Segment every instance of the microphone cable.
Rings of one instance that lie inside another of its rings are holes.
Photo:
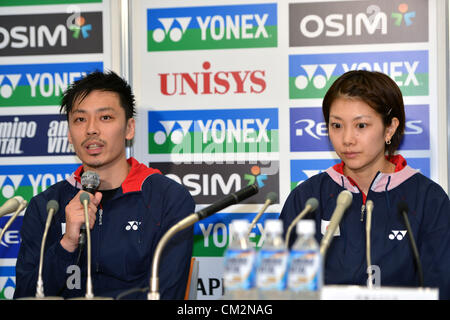
[[[423,272],[421,263],[420,258],[414,237],[413,235],[411,226],[408,219],[407,212],[409,211],[407,203],[403,201],[402,201],[398,203],[398,211],[400,215],[402,215],[405,225],[407,229],[408,236],[412,251],[414,260],[416,267],[419,279],[419,286],[422,287],[424,286]]]

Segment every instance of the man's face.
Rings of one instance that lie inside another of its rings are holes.
[[[126,120],[125,111],[120,104],[119,95],[114,92],[95,90],[90,93],[81,101],[76,101],[73,106],[68,118],[69,127],[68,140],[74,147],[76,154],[87,168],[95,168],[112,167],[117,163],[126,159],[125,146],[125,139],[131,140],[134,136],[135,130],[135,122],[133,118]]]

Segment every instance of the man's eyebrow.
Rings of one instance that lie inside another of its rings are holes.
[[[107,106],[106,107],[102,107],[98,109],[95,110],[96,113],[107,111],[114,111],[114,108]],[[72,110],[72,113],[87,113],[87,110],[86,110],[82,108],[76,108]]]

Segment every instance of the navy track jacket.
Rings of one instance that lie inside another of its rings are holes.
[[[93,290],[94,296],[105,296],[115,298],[129,289],[149,287],[149,282],[154,251],[160,239],[169,228],[195,210],[195,204],[190,194],[184,187],[161,174],[158,170],[152,169],[131,158],[127,160],[132,166],[130,172],[120,188],[111,199],[99,205],[95,224],[91,231],[92,273]],[[81,188],[80,177],[82,170],[81,166],[69,178],[54,185],[32,198],[24,216],[21,232],[21,241],[16,268],[16,287],[14,298],[35,296],[41,240],[47,216],[46,205],[49,200],[54,199],[59,202],[59,210],[55,213],[46,241],[43,269],[44,292],[46,296],[62,296],[67,298],[84,296],[86,291],[87,257],[85,248],[79,264],[81,271],[81,288],[77,289],[74,269],[79,249],[72,253],[66,251],[60,244],[65,228],[65,207]],[[189,267],[193,244],[193,226],[178,233],[166,246],[161,257],[159,271],[159,291],[162,299],[183,299],[188,277]],[[134,299],[146,299],[148,290],[144,292],[136,293],[123,297]]]
[[[418,277],[411,248],[403,219],[397,208],[398,202],[405,201],[409,208],[408,216],[419,253],[424,275],[424,286],[439,288],[440,299],[450,299],[450,206],[449,197],[440,186],[407,165],[402,156],[398,155],[392,160],[396,165],[396,170],[393,174],[377,173],[366,196],[351,179],[343,175],[342,162],[310,178],[293,189],[285,203],[280,215],[286,231],[291,222],[301,211],[310,197],[315,197],[320,202],[317,210],[305,217],[316,220],[316,238],[320,243],[336,205],[336,199],[340,192],[346,189],[353,193],[353,201],[343,216],[325,258],[324,284],[366,285],[367,278],[365,216],[365,202],[369,199],[374,202],[371,232],[371,263],[380,267],[381,286],[418,286]],[[294,240],[296,235],[291,235],[290,246]]]

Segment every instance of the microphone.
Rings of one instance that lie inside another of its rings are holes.
[[[85,192],[80,195],[80,201],[82,204],[84,209],[85,223],[85,230],[87,238],[87,278],[86,293],[85,297],[89,299],[91,299],[94,297],[93,292],[92,286],[91,269],[91,245],[90,230],[88,214],[88,206],[90,201],[90,197],[88,193],[86,192]]]
[[[195,213],[191,214],[177,223],[168,230],[159,241],[154,254],[152,264],[152,274],[150,280],[150,291],[148,294],[148,300],[159,300],[160,296],[158,291],[159,287],[158,269],[160,257],[165,246],[168,242],[176,233],[213,214],[229,206],[240,202],[257,193],[259,190],[257,184],[252,184],[233,193],[207,207]]]
[[[255,194],[259,191],[257,184],[253,184],[239,190],[235,193],[233,193],[220,200],[201,210],[193,214],[198,216],[198,220],[201,220],[229,206],[240,202]]]
[[[322,239],[320,247],[320,252],[322,257],[325,257],[325,254],[333,238],[333,236],[342,218],[345,211],[350,205],[352,201],[352,194],[348,190],[344,190],[338,195],[336,207],[332,215],[331,220],[324,236]]]
[[[15,196],[15,197],[8,199],[0,208],[0,217],[11,213],[17,210],[17,209],[20,205],[24,199],[20,196]]]
[[[0,243],[4,234],[17,217],[20,213],[28,204],[29,203],[20,196],[16,196],[15,198],[21,198],[22,200],[14,213],[7,222],[4,227],[1,231],[0,236]]]
[[[250,234],[256,223],[269,206],[277,201],[278,197],[277,193],[273,192],[269,192],[266,197],[266,200],[263,206],[259,212],[252,221],[249,227],[247,236],[248,238]]]
[[[367,284],[369,288],[372,288],[373,286],[372,270],[371,265],[372,267],[371,258],[371,241],[370,237],[371,233],[371,226],[372,214],[374,206],[373,201],[371,200],[367,200],[366,205],[366,213],[367,211],[366,218],[366,259],[368,270],[367,268],[368,277]]]
[[[51,222],[53,216],[55,212],[57,212],[59,208],[59,203],[55,200],[50,200],[47,204],[47,211],[48,213],[44,231],[40,251],[40,256],[38,276],[36,291],[36,298],[42,299],[45,298],[42,274],[44,255],[44,249],[47,235]]]
[[[82,174],[81,179],[81,183],[83,190],[88,192],[94,195],[100,183],[100,179],[97,173],[96,173],[92,171],[87,171]],[[80,228],[79,243],[79,251],[81,252],[83,249],[86,242],[86,227],[84,223]]]
[[[289,247],[288,243],[290,236],[290,234],[293,228],[307,213],[312,212],[316,210],[319,204],[317,199],[312,197],[313,198],[309,198],[306,202],[305,207],[299,214],[291,223],[288,228],[285,238],[285,243],[287,249]]]
[[[400,201],[397,206],[399,215],[402,215],[404,222],[406,226],[409,240],[413,254],[414,259],[418,274],[419,280],[419,286],[422,287],[424,286],[423,274],[422,267],[417,247],[414,238],[412,231],[407,214],[409,210],[407,203],[403,201]]]

